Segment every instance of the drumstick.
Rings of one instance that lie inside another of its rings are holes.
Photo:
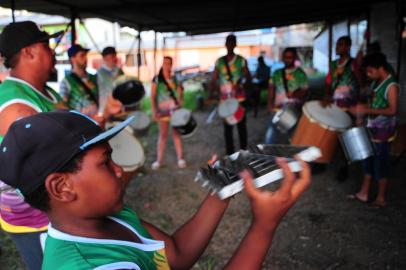
[[[217,113],[217,107],[219,106],[215,106],[214,110],[210,113],[206,121],[206,124],[211,124],[214,120],[215,117]]]

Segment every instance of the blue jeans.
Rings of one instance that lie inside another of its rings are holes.
[[[376,152],[376,155],[367,159],[363,162],[364,173],[368,175],[371,175],[377,182],[381,179],[385,178],[388,176],[389,166],[389,161],[390,143],[388,142],[382,142],[378,143],[374,143],[375,148]]]
[[[296,126],[294,127],[286,133],[285,134],[280,131],[279,130],[272,122],[272,118],[274,117],[275,113],[272,113],[270,119],[267,131],[266,130],[265,140],[265,144],[289,144],[289,139],[294,131]]]
[[[40,235],[46,232],[34,232],[32,233],[9,233],[22,259],[29,270],[40,270],[42,266],[43,254],[42,248],[40,242]]]

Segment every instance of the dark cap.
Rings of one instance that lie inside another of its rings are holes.
[[[68,57],[70,58],[75,56],[75,55],[81,51],[83,51],[87,53],[90,49],[82,47],[82,46],[78,44],[75,44],[73,45],[68,49],[67,54],[68,52]]]
[[[0,51],[1,55],[5,58],[9,58],[18,52],[23,48],[36,43],[41,42],[47,41],[52,38],[60,36],[64,31],[60,31],[51,35],[46,32],[41,30],[39,26],[35,23],[31,21],[24,21],[20,22],[11,23],[5,27],[0,35]]]
[[[129,118],[125,121],[117,125],[108,131],[104,131],[95,121],[87,116],[75,111],[60,110],[60,111],[41,113],[18,120],[12,124],[0,146],[0,181],[19,190],[23,195],[27,195],[31,193],[44,183],[48,175],[61,169],[73,158],[78,154],[86,150],[87,148],[100,142],[107,141],[118,133],[132,121],[133,117]]]
[[[112,54],[116,54],[117,53],[115,48],[110,46],[105,48],[104,48],[102,52],[102,56],[104,57],[104,56]]]

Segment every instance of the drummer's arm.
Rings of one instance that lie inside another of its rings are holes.
[[[39,113],[31,107],[27,105],[19,103],[9,105],[0,112],[0,135],[4,136],[7,132],[9,128],[16,120],[36,114],[37,113]]]
[[[215,96],[217,89],[216,85],[218,80],[219,76],[217,69],[217,67],[215,67],[215,68],[212,75],[212,79],[210,85],[210,87],[209,92],[210,90],[209,96],[211,97]]]
[[[150,224],[145,222],[142,223],[154,239],[164,241],[166,252],[170,266],[174,269],[190,269],[204,251],[213,236],[215,231],[221,220],[229,203],[229,200],[221,200],[216,196],[208,195],[193,217],[178,229],[173,235],[169,235]]]
[[[151,86],[151,104],[152,116],[154,120],[157,120],[157,106],[156,101],[157,89],[157,85],[154,81]]]
[[[180,83],[177,88],[178,101],[180,106],[182,106],[183,102],[183,97],[184,99],[183,93],[183,89],[184,91],[182,84]]]
[[[398,99],[399,89],[397,85],[392,85],[388,90],[388,99],[389,105],[387,108],[381,109],[374,109],[369,107],[361,108],[361,113],[377,115],[381,115],[392,116],[396,114],[397,112],[398,107],[397,103]]]
[[[269,112],[272,112],[274,108],[275,96],[275,86],[273,83],[269,86],[268,91],[268,108]]]
[[[243,67],[243,72],[246,79],[249,84],[252,80],[252,77],[250,71],[249,71],[247,62],[244,58],[244,61],[245,63]]]

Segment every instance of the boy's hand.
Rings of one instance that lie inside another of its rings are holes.
[[[277,191],[261,191],[255,187],[252,181],[252,176],[246,171],[242,172],[241,175],[245,182],[245,189],[250,200],[253,213],[253,226],[259,226],[259,228],[265,232],[272,233],[279,223],[282,218],[298,199],[303,192],[307,189],[311,181],[311,174],[310,169],[307,163],[299,159],[296,160],[303,166],[298,180],[294,174],[290,169],[286,160],[287,159],[279,158],[277,160],[278,165],[283,169],[284,177],[281,186]]]

